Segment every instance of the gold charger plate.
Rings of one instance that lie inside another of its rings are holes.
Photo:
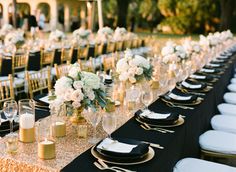
[[[137,160],[133,162],[119,162],[111,161],[106,158],[103,157],[105,156],[100,155],[97,151],[93,150],[95,149],[95,147],[94,145],[91,149],[91,153],[95,158],[103,160],[103,161],[111,164],[120,165],[133,165],[140,164],[150,161],[155,155],[155,153],[152,147],[149,146],[149,150],[146,156],[143,158],[139,160]]]
[[[147,124],[150,126],[155,127],[160,127],[165,128],[166,127],[167,128],[176,127],[184,124],[184,120],[180,115],[179,118],[175,123],[168,125],[158,125],[145,122],[142,121],[136,117],[135,119],[137,119],[135,120],[142,124],[146,123]]]
[[[208,92],[213,88],[208,86],[207,86],[203,89],[199,90],[201,89],[196,89],[196,90],[183,87],[182,85],[176,85],[176,88],[180,90],[181,92],[183,89],[188,91],[190,92],[203,93]]]
[[[183,103],[185,102],[182,103],[178,102],[174,102],[166,100],[165,98],[161,98],[162,101],[166,103],[169,103],[175,105],[185,105],[189,106],[187,105],[191,106],[200,104],[202,101],[202,99],[199,99],[199,96],[196,100],[191,103]]]

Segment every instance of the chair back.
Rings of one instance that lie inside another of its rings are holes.
[[[62,49],[61,56],[61,62],[62,64],[67,62],[71,63],[72,62],[73,48],[74,47],[67,48],[63,47]]]
[[[45,67],[47,68],[42,69],[39,71],[32,73],[28,73],[30,72],[26,71],[26,77],[28,85],[28,92],[31,99],[33,98],[34,93],[38,92],[42,93],[44,89],[45,90],[47,89],[49,92],[51,88],[51,78],[50,74],[51,68],[49,67]]]
[[[45,67],[46,66],[51,66],[52,68],[54,56],[55,52],[55,50],[49,50],[51,51],[42,49],[41,52],[41,68]]]
[[[27,67],[28,63],[28,57],[29,55],[27,51],[27,53],[25,52],[20,53],[22,52],[17,53],[17,51],[14,55],[13,53],[12,60],[12,75],[14,76],[15,73],[20,71],[24,71]]]
[[[60,65],[54,64],[55,69],[56,73],[56,79],[58,79],[62,77],[63,76],[67,76],[69,72],[70,66],[70,64],[62,64]]]
[[[0,104],[1,106],[3,102],[9,100],[14,100],[14,95],[13,80],[11,73],[8,77],[9,78],[3,79],[5,80],[0,80]]]

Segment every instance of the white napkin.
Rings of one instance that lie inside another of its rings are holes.
[[[214,67],[219,67],[221,65],[219,64],[214,64],[210,63],[209,66]]]
[[[198,79],[205,79],[206,77],[207,76],[198,75],[194,75],[194,74],[190,76],[191,78]]]
[[[134,145],[118,142],[120,141],[109,139],[111,138],[106,138],[96,147],[103,150],[104,150],[120,153],[129,153],[133,150],[132,149],[136,147],[138,145]]]
[[[46,96],[39,99],[41,101],[49,104],[49,103],[52,101],[48,99],[49,97],[50,96]]]
[[[184,100],[182,101],[186,100],[190,100],[191,98],[191,96],[180,96],[172,93],[171,92],[168,96],[173,99],[178,100]]]
[[[197,89],[201,88],[201,84],[194,85],[190,84],[185,81],[184,82],[183,80],[182,85],[187,88]]]
[[[1,118],[1,123],[8,121],[8,119],[5,119]]]
[[[215,71],[214,69],[206,69],[204,68],[200,70],[202,72],[211,73]]]
[[[153,112],[149,110],[145,110],[140,114],[140,116],[146,117],[150,119],[165,119],[171,115],[170,113],[165,114],[157,113]]]

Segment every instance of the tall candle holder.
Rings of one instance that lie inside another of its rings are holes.
[[[52,135],[50,131],[50,129],[51,119],[40,119],[38,123],[38,140],[37,138],[38,144],[38,157],[41,159],[47,160],[48,159],[54,159],[56,156],[56,151],[55,140]]]
[[[24,99],[19,101],[19,140],[22,142],[27,143],[34,142],[35,140],[35,104],[33,100],[31,99]]]

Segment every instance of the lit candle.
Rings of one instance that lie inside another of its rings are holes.
[[[6,135],[6,151],[9,153],[17,153],[18,147],[18,135],[15,133],[13,134]]]
[[[19,140],[26,143],[33,142],[34,142],[35,138],[35,133],[34,126],[35,120],[34,115],[26,112],[26,113],[20,115],[20,125],[19,136]]]
[[[66,126],[65,122],[56,122],[52,124],[51,127],[51,132],[53,136],[58,137],[64,137],[66,134]]]
[[[55,158],[55,142],[47,139],[46,137],[44,140],[38,143],[38,157],[42,159],[51,159]]]

